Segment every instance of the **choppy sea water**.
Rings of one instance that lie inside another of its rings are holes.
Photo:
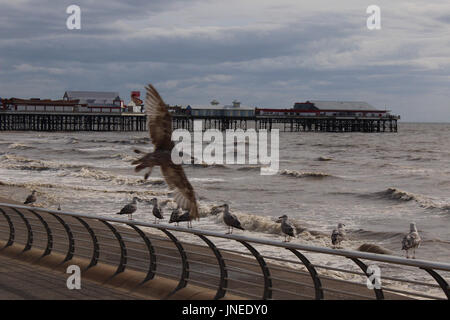
[[[342,243],[346,249],[355,249],[364,243],[373,243],[392,251],[396,255],[405,255],[401,250],[401,238],[409,231],[409,222],[416,222],[423,241],[417,252],[418,258],[450,263],[450,124],[400,124],[398,133],[280,133],[280,172],[271,176],[260,175],[260,167],[253,165],[184,166],[185,171],[198,196],[202,218],[194,227],[223,232],[227,231],[220,214],[212,214],[212,207],[228,201],[232,212],[239,216],[248,236],[281,240],[279,225],[274,220],[283,214],[288,215],[297,228],[300,236],[293,242],[330,247],[330,231],[340,222],[345,223],[349,240]],[[66,133],[0,132],[0,196],[22,201],[23,195],[9,192],[9,186],[38,190],[39,206],[54,208],[60,203],[63,210],[112,216],[135,195],[142,200],[134,219],[153,222],[149,200],[157,196],[162,203],[167,222],[174,204],[158,169],[154,169],[149,181],[144,181],[142,175],[135,173],[130,163],[136,156],[133,152],[134,147],[150,151],[151,145],[147,133]],[[312,260],[324,265],[336,266],[352,264],[344,258],[333,258],[313,254]],[[429,280],[428,275],[410,269],[406,272],[421,280]],[[269,254],[291,258],[290,254],[265,248]],[[231,247],[239,245],[222,242],[223,246]]]

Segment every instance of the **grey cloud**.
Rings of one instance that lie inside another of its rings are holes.
[[[450,63],[444,63],[449,51],[449,39],[436,23],[436,15],[424,16],[424,31],[420,31],[420,26],[405,27],[404,21],[388,20],[379,33],[371,33],[365,29],[364,9],[360,17],[344,10],[337,12],[327,11],[313,12],[295,21],[290,20],[268,24],[256,20],[243,24],[232,23],[232,12],[229,23],[214,24],[214,16],[209,26],[201,28],[194,23],[184,26],[178,21],[167,21],[158,26],[152,22],[160,16],[187,10],[194,4],[201,6],[205,1],[192,2],[159,0],[155,1],[77,1],[82,8],[82,30],[68,31],[65,27],[65,9],[72,1],[55,1],[43,0],[37,5],[26,4],[6,5],[0,0],[0,96],[22,96],[61,97],[64,90],[118,90],[126,100],[131,89],[138,89],[148,82],[154,82],[171,103],[206,103],[214,97],[226,103],[236,98],[247,104],[272,107],[290,107],[295,100],[326,99],[367,100],[382,108],[386,104],[409,120],[419,120],[423,113],[419,113],[420,101],[436,96],[438,115],[446,114],[450,119],[450,112],[445,113],[445,97],[450,98],[448,92]],[[436,37],[429,34],[433,27],[444,36]],[[278,5],[276,10],[289,10],[288,6]],[[447,16],[441,14],[441,22],[447,21]],[[395,18],[403,13],[396,11]],[[262,19],[270,21],[271,16]]]

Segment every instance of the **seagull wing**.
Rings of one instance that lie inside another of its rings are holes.
[[[288,223],[286,223],[286,234],[290,235],[291,236],[295,236],[294,233],[294,228],[292,224]]]
[[[188,180],[181,165],[169,164],[171,165],[161,165],[161,171],[170,189],[176,189],[175,200],[179,206],[186,210],[189,210],[191,219],[198,219],[199,217],[198,209],[196,200],[194,190],[192,186]]]
[[[172,133],[172,118],[163,100],[155,88],[150,83],[146,88],[146,95],[145,106],[147,117],[147,125],[149,129],[150,137],[156,149],[161,149],[172,150],[174,144],[171,139]]]
[[[241,225],[241,224],[236,215],[232,214],[231,215],[233,219],[232,224],[232,226],[239,229],[244,230],[244,229]]]

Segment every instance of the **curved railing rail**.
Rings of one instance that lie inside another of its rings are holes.
[[[433,299],[450,299],[450,289],[448,280],[450,273],[450,264],[354,251],[335,249],[249,237],[235,234],[226,234],[210,231],[85,214],[57,211],[19,205],[0,203],[0,240],[4,240],[4,248],[17,244],[24,245],[23,252],[34,248],[43,249],[42,257],[55,252],[64,254],[64,263],[76,257],[83,257],[89,260],[88,269],[102,262],[117,265],[116,275],[128,269],[143,271],[143,282],[150,281],[158,276],[175,279],[178,283],[173,293],[191,284],[216,290],[215,299],[224,298],[227,293],[248,298],[256,299],[397,299],[410,298]],[[317,255],[353,262],[339,268],[312,262]],[[295,259],[286,259],[263,253],[268,248],[289,250]],[[368,267],[374,264],[380,268],[382,284],[380,288]],[[224,240],[233,241],[246,252],[217,245]],[[400,276],[408,270],[424,275],[418,280],[409,276]],[[372,286],[367,285],[368,279],[372,281]]]

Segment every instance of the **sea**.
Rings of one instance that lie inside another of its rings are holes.
[[[330,234],[338,223],[344,223],[348,239],[341,244],[344,249],[356,250],[363,244],[374,244],[397,256],[406,255],[401,249],[402,238],[409,230],[410,223],[415,222],[423,242],[416,252],[416,258],[450,263],[450,124],[400,123],[398,133],[345,133],[279,132],[279,172],[274,175],[262,175],[260,166],[254,164],[184,165],[185,172],[196,192],[202,218],[193,224],[195,228],[226,233],[227,229],[222,220],[222,214],[214,207],[228,202],[231,212],[237,215],[246,230],[234,232],[250,237],[274,240],[283,240],[277,218],[285,214],[296,228],[297,236],[291,242],[331,248]],[[136,173],[130,162],[139,157],[132,151],[137,148],[147,151],[153,150],[148,132],[0,132],[0,196],[20,201],[33,189],[37,190],[38,206],[55,209],[59,204],[63,211],[78,212],[112,217],[135,196],[139,198],[138,209],[133,218],[138,221],[153,222],[150,200],[155,197],[159,199],[167,223],[175,203],[159,169],[155,168],[148,180],[143,180],[143,173]],[[348,267],[353,264],[349,259],[304,252],[314,263],[334,267]],[[422,270],[406,268],[401,272],[404,278],[433,282],[431,277]],[[265,254],[295,260],[290,252],[268,247],[262,249]],[[232,250],[242,246],[237,243],[215,239],[219,245]],[[336,276],[347,277],[337,272]],[[25,192],[15,192],[19,188]]]

